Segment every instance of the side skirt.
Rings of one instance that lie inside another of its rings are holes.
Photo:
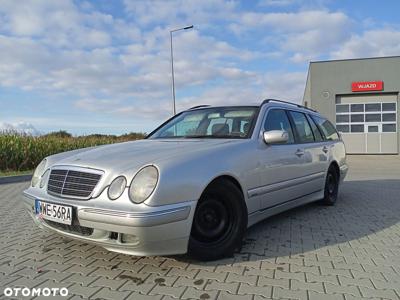
[[[324,190],[322,189],[307,195],[297,198],[288,201],[277,205],[260,210],[253,213],[249,214],[248,219],[248,228],[257,223],[267,218],[280,213],[302,205],[319,200],[323,198]]]

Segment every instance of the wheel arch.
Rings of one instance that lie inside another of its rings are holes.
[[[247,198],[243,188],[238,179],[233,176],[229,174],[221,174],[223,175],[219,175],[211,180],[205,187],[203,190],[201,195],[213,184],[216,182],[225,180],[229,181],[235,185],[240,191],[243,197],[243,199],[246,203],[246,198]]]
[[[245,193],[245,190],[238,179],[233,175],[229,174],[220,174],[214,178],[206,184],[201,193],[196,204],[195,209],[197,208],[198,203],[202,196],[211,185],[214,184],[219,181],[223,181],[225,180],[230,182],[236,186],[238,188],[242,195],[242,201],[243,201],[246,208],[246,214],[248,215],[247,193]]]

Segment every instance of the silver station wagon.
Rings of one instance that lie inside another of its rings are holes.
[[[338,197],[338,189],[347,172],[345,147],[339,135],[331,123],[317,112],[302,106],[282,101],[269,99],[256,106],[197,107],[181,112],[163,124],[142,140],[82,149],[53,155],[44,159],[35,170],[30,187],[23,192],[23,200],[32,218],[40,227],[60,234],[64,236],[99,245],[111,251],[134,255],[164,255],[189,253],[192,257],[203,260],[212,260],[233,254],[240,246],[247,228],[267,217],[306,203],[317,201],[327,205],[334,205]]]

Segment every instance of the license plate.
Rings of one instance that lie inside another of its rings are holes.
[[[40,200],[36,200],[35,203],[35,212],[38,217],[41,218],[52,221],[69,225],[73,224],[72,223],[72,207],[46,202]]]

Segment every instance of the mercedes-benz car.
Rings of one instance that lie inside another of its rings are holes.
[[[64,236],[99,245],[111,251],[140,256],[182,254],[188,252],[192,257],[203,260],[212,260],[233,254],[240,246],[247,228],[270,216],[306,203],[317,201],[331,206],[337,201],[339,185],[347,173],[345,146],[334,126],[324,117],[315,111],[302,106],[282,101],[270,99],[263,101],[261,105],[216,107],[206,106],[195,107],[177,114],[152,132],[142,140],[75,150],[50,156],[44,159],[35,170],[30,187],[23,192],[23,201],[36,224],[43,228],[60,234]]]

